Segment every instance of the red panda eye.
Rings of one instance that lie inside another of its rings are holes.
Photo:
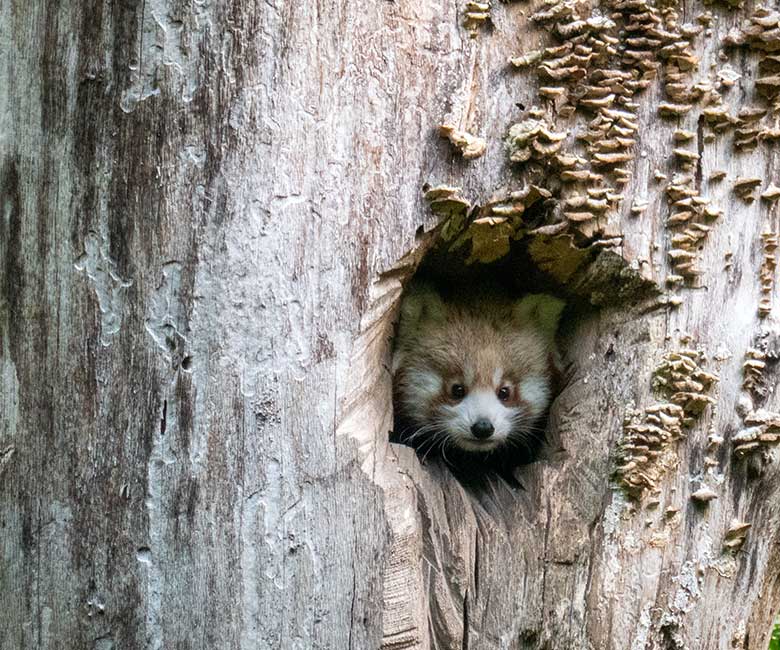
[[[460,384],[454,384],[451,388],[451,396],[455,399],[461,399],[465,396],[466,392],[465,387]]]
[[[497,395],[500,401],[506,401],[510,398],[511,392],[509,387],[505,386],[499,389]]]

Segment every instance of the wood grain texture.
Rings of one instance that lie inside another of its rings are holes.
[[[567,323],[563,343],[577,374],[552,411],[551,435],[566,449],[522,471],[522,492],[502,485],[478,495],[463,488],[445,471],[386,441],[393,420],[387,359],[400,288],[435,237],[437,221],[423,201],[422,186],[453,183],[474,202],[485,203],[500,188],[521,189],[528,179],[507,164],[502,138],[539,99],[537,78],[508,68],[507,58],[550,44],[550,34],[529,20],[537,4],[495,4],[473,39],[457,2],[285,3],[136,1],[8,2],[0,5],[0,381],[0,648],[124,649],[597,648],[763,650],[780,598],[780,509],[776,457],[734,456],[730,439],[747,426],[742,366],[749,347],[777,350],[776,313],[759,320],[763,231],[778,229],[776,207],[765,200],[747,203],[730,191],[737,176],[779,181],[771,142],[737,156],[729,132],[705,143],[696,110],[674,122],[658,119],[659,84],[639,95],[640,141],[622,206],[608,219],[624,239],[617,254],[659,287],[670,272],[665,185],[653,179],[654,168],[671,172],[671,132],[677,127],[699,132],[700,190],[714,170],[725,169],[727,180],[705,187],[723,211],[702,247],[699,288],[680,289],[680,308],[646,310],[625,301]],[[650,380],[664,353],[685,345],[701,350],[719,381],[710,407],[675,446],[677,462],[662,478],[658,506],[628,499],[613,478],[625,416],[654,404]],[[711,35],[694,41],[704,75],[718,60],[719,44],[754,8],[734,12],[715,6]],[[730,60],[743,79],[723,97],[731,114],[753,99],[758,54],[745,45]],[[436,130],[445,121],[487,140],[486,155],[466,162]],[[752,407],[779,411],[771,357]],[[732,519],[753,524],[737,553],[722,551]],[[688,498],[704,482],[719,495],[704,508]],[[708,434],[723,437],[714,465],[706,466]],[[574,133],[588,120],[578,113],[555,124]],[[591,297],[598,282],[585,274],[575,293]],[[680,5],[681,22],[703,10],[694,2]],[[649,201],[642,215],[629,213],[635,196]]]

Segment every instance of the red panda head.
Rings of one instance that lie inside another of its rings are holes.
[[[563,302],[548,295],[529,295],[514,301],[492,295],[446,302],[428,285],[419,285],[410,290],[403,302],[393,363],[395,405],[404,427],[402,440],[420,449],[438,447],[444,457],[450,447],[469,452],[495,452],[501,449],[523,449],[530,441],[541,437],[540,420],[548,408],[553,392],[553,378],[559,365],[554,340]]]

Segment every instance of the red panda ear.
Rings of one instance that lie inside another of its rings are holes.
[[[551,339],[555,337],[565,303],[561,300],[548,294],[530,294],[516,302],[513,306],[513,316],[518,324],[534,326]]]
[[[418,326],[423,321],[439,322],[445,320],[446,308],[438,293],[428,284],[414,284],[409,290],[403,300],[401,308],[401,317],[400,324],[402,328]]]

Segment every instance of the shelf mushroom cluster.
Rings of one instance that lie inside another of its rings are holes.
[[[763,318],[769,315],[772,309],[772,297],[774,293],[777,259],[778,235],[770,231],[766,231],[761,234],[763,246],[763,258],[759,273],[761,297],[759,301],[758,310],[759,316]]]
[[[673,443],[682,437],[682,429],[681,425],[684,415],[681,407],[672,403],[661,403],[646,408],[638,420],[631,418],[624,423],[623,436],[619,450],[620,457],[616,472],[616,479],[630,495],[636,499],[641,499],[645,492],[656,490],[663,475],[675,464],[676,456],[673,451]]]
[[[734,454],[738,457],[743,457],[750,454],[767,452],[773,447],[780,444],[780,414],[761,409],[747,414],[744,421],[746,426],[732,438]]]
[[[587,159],[569,155],[570,166],[561,166],[560,179],[567,185],[562,195],[563,215],[573,229],[588,237],[604,231],[606,214],[617,209],[623,198],[622,190],[631,177],[639,126],[636,94],[647,88],[662,70],[664,86],[669,99],[660,109],[662,114],[677,116],[689,111],[693,101],[704,93],[706,89],[690,85],[690,77],[698,62],[691,48],[692,38],[701,30],[699,26],[677,25],[678,14],[671,8],[658,8],[646,0],[617,0],[608,5],[607,13],[579,0],[547,0],[531,20],[546,25],[561,44],[509,59],[517,67],[534,67],[540,80],[539,95],[555,103],[557,115],[565,119],[576,110],[594,115],[577,139],[585,144]],[[706,203],[686,196],[676,199],[690,204],[681,212],[705,214]],[[708,227],[700,222],[688,227],[683,239],[688,241],[705,236]],[[699,154],[679,148],[674,153],[686,163],[696,163]],[[683,246],[677,248],[681,270],[693,268]],[[522,148],[513,153],[515,162],[533,155]],[[547,130],[555,138],[561,136],[547,125]],[[559,150],[561,141],[548,142]]]
[[[767,364],[766,361],[767,356],[765,352],[756,348],[750,347],[746,353],[746,358],[743,364],[743,388],[753,395],[760,396],[766,395],[767,390],[764,373]]]
[[[463,15],[463,23],[466,28],[470,30],[472,38],[476,36],[479,28],[487,23],[490,19],[490,15],[491,5],[489,0],[482,1],[476,0],[468,0],[465,4]]]
[[[721,211],[711,204],[709,199],[703,197],[697,189],[696,176],[696,167],[699,155],[679,146],[673,150],[680,169],[672,178],[666,188],[667,199],[670,205],[671,213],[667,221],[667,225],[671,231],[671,248],[667,253],[672,272],[666,279],[667,284],[674,286],[692,280],[702,273],[698,265],[700,243],[708,236],[711,229],[711,223],[721,215]],[[688,132],[678,130],[674,136],[679,145],[682,140],[681,134],[687,137]]]
[[[524,214],[532,205],[542,204],[553,195],[546,189],[532,184],[519,191],[501,192],[482,206],[474,205],[461,195],[461,188],[447,185],[440,185],[427,189],[424,195],[433,212],[443,220],[440,233],[442,242],[447,242],[450,252],[460,249],[470,242],[470,255],[464,263],[469,264],[474,262],[489,263],[509,253],[511,241],[530,231],[533,226]]]
[[[765,106],[749,106],[742,108],[736,118],[731,118],[722,113],[717,118],[718,123],[715,128],[723,129],[733,125],[736,129],[734,144],[735,148],[746,150],[753,150],[761,140],[773,143],[780,140],[780,130],[776,122],[767,124],[764,118],[770,113],[776,116],[780,108],[780,11],[759,5],[742,27],[731,31],[723,41],[726,46],[736,47],[745,46],[759,54],[758,69],[755,85],[756,96],[770,105],[768,110]],[[714,115],[709,119],[716,119]]]
[[[700,414],[708,404],[714,404],[715,400],[708,394],[712,387],[719,379],[717,375],[705,371],[699,364],[703,362],[704,354],[698,350],[683,349],[678,351],[673,351],[666,354],[654,374],[653,383],[654,389],[668,395],[670,401],[682,407],[685,414],[684,426],[692,426],[694,417]]]
[[[742,27],[729,33],[725,40],[725,45],[736,46],[746,46],[760,53],[758,76],[755,83],[757,92],[768,100],[775,109],[780,109],[780,66],[780,11],[759,5]]]
[[[603,218],[608,211],[616,209],[623,197],[619,190],[631,179],[629,165],[634,159],[635,136],[639,128],[633,95],[648,86],[655,74],[655,65],[649,51],[647,55],[641,51],[645,45],[636,31],[641,29],[640,23],[628,26],[634,48],[623,55],[626,65],[621,65],[620,40],[616,35],[616,18],[622,14],[618,11],[611,17],[592,12],[585,2],[560,2],[553,0],[532,16],[533,21],[551,26],[551,31],[563,42],[559,45],[512,60],[516,66],[535,65],[541,84],[539,95],[556,103],[558,114],[565,119],[578,109],[594,114],[585,131],[576,137],[585,144],[587,160],[574,156],[567,157],[568,165],[561,165],[560,179],[568,185],[563,198],[563,215],[573,229],[588,237],[604,230]],[[618,4],[623,11],[646,3],[628,0]]]
[[[719,377],[702,369],[699,364],[703,361],[703,354],[695,350],[685,349],[668,353],[655,371],[653,383],[656,390],[664,395],[670,401],[649,406],[624,423],[623,439],[620,444],[620,459],[616,471],[617,480],[632,497],[640,499],[646,491],[656,490],[660,480],[667,470],[676,464],[677,456],[674,443],[682,437],[684,429],[690,427],[708,404],[714,403],[714,399],[707,394]]]

